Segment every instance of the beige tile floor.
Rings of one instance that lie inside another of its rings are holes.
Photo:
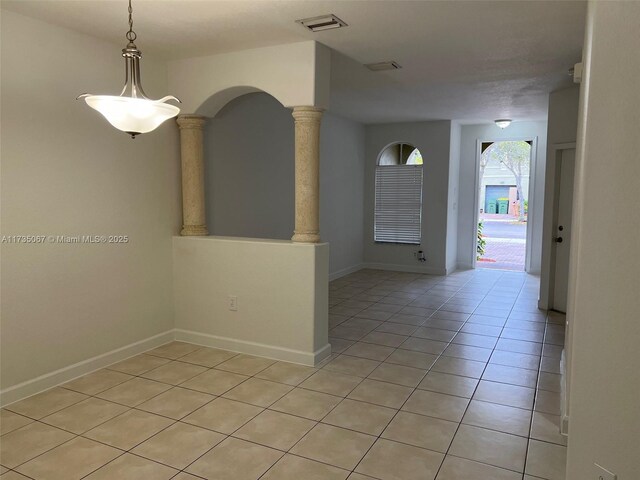
[[[121,480],[155,479],[312,480],[511,480],[563,480],[567,439],[559,434],[559,358],[564,340],[563,317],[546,316],[536,309],[537,279],[522,273],[483,270],[457,273],[447,277],[364,270],[330,283],[330,335],[334,353],[318,369],[177,342],[163,346],[1,409],[0,479]]]

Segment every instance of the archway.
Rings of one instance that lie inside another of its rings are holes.
[[[294,186],[295,182],[294,163],[295,148],[294,141],[294,120],[290,111],[272,96],[264,92],[242,94],[234,98],[216,112],[215,117],[208,121],[204,128],[205,201],[207,225],[211,234],[221,236],[261,238],[289,240],[294,227]],[[213,104],[203,105],[201,111],[218,104],[218,98]]]

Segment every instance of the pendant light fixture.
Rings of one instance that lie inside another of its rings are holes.
[[[83,94],[75,99],[83,98],[88,105],[103,115],[112,126],[131,135],[132,139],[139,134],[152,131],[165,121],[178,115],[180,111],[179,107],[166,103],[169,99],[182,103],[175,96],[166,96],[158,100],[149,99],[142,88],[140,74],[140,59],[142,54],[134,42],[137,36],[133,29],[132,9],[131,0],[129,0],[129,31],[125,34],[129,44],[121,51],[125,61],[125,85],[119,96]]]

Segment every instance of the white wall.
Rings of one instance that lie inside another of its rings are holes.
[[[530,177],[529,213],[528,238],[531,250],[529,272],[535,274],[540,272],[541,260],[542,227],[544,196],[544,188],[546,149],[546,138],[547,122],[513,122],[507,129],[501,129],[494,124],[474,125],[462,125],[460,160],[458,232],[458,267],[463,268],[471,268],[475,257],[474,244],[477,227],[475,223],[475,205],[477,193],[475,186],[477,173],[476,155],[479,141],[524,140],[537,138],[537,151],[535,161],[535,168]]]
[[[637,205],[640,188],[640,164],[638,150],[638,127],[640,123],[640,98],[638,91],[640,38],[637,27],[640,22],[640,2],[590,2],[588,11],[586,41],[583,55],[584,69],[578,130],[576,186],[569,289],[569,309],[573,319],[570,411],[567,480],[597,478],[593,464],[597,463],[618,475],[619,480],[637,479],[640,471],[640,417],[639,410],[640,388],[640,324],[638,320],[640,309],[640,263],[637,246],[640,233],[640,210]]]
[[[552,255],[553,251],[552,238],[555,234],[553,225],[554,205],[554,187],[558,165],[556,157],[562,153],[555,147],[576,142],[578,119],[579,97],[579,86],[552,92],[549,97],[547,141],[547,164],[545,174],[545,184],[541,267],[539,308],[548,309],[550,294],[553,288],[550,281],[551,270],[553,263]]]
[[[174,272],[175,320],[178,339],[195,343],[311,365],[329,355],[328,334],[328,246],[324,244],[298,244],[288,241],[210,237],[175,237],[173,247]],[[229,311],[228,295],[237,296],[237,311]]]
[[[450,149],[449,170],[448,201],[448,205],[446,262],[447,274],[451,273],[456,270],[457,266],[458,230],[458,212],[459,190],[460,162],[461,134],[461,126],[456,122],[452,122],[451,127]]]
[[[205,160],[207,221],[210,232],[214,235],[290,240],[294,227],[294,124],[291,112],[270,95],[263,93],[253,93],[234,99],[214,118],[210,119],[205,129]],[[330,243],[330,273],[334,276],[360,266],[362,261],[364,150],[364,126],[326,112],[322,119],[320,154],[320,233],[323,240]]]
[[[74,97],[83,92],[118,94],[124,81],[124,62],[120,54],[121,47],[2,10],[1,28],[2,60],[1,95],[2,155],[1,196],[2,235],[128,235],[128,244],[2,244],[2,299],[1,312],[2,388],[5,389],[173,328],[171,241],[180,224],[179,187],[179,156],[176,125],[171,120],[154,132],[132,139],[110,126],[99,114]],[[145,57],[142,66],[146,92],[158,98],[167,93],[166,71],[162,64]]]
[[[447,270],[447,224],[449,176],[451,121],[434,121],[430,122],[401,123],[372,125],[366,127],[365,161],[364,252],[365,264],[375,268],[386,268],[445,275]],[[381,151],[389,145],[397,142],[408,143],[418,148],[423,156],[423,200],[422,241],[421,246],[374,243],[373,224],[375,202],[375,170],[378,157]],[[417,261],[413,253],[419,250],[424,251],[427,260],[424,264]]]
[[[265,91],[277,98],[286,107],[301,106],[316,106],[327,109],[329,102],[331,52],[329,48],[314,41],[305,41],[296,43],[246,50],[210,56],[182,59],[169,62],[169,86],[171,91],[183,101],[183,112],[213,116],[233,98],[252,91]]]

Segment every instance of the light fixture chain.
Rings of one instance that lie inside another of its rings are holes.
[[[134,42],[136,40],[137,36],[135,32],[133,30],[133,24],[132,11],[133,13],[132,7],[131,0],[129,0],[128,12],[129,14],[129,30],[126,35],[126,37],[130,42]]]

